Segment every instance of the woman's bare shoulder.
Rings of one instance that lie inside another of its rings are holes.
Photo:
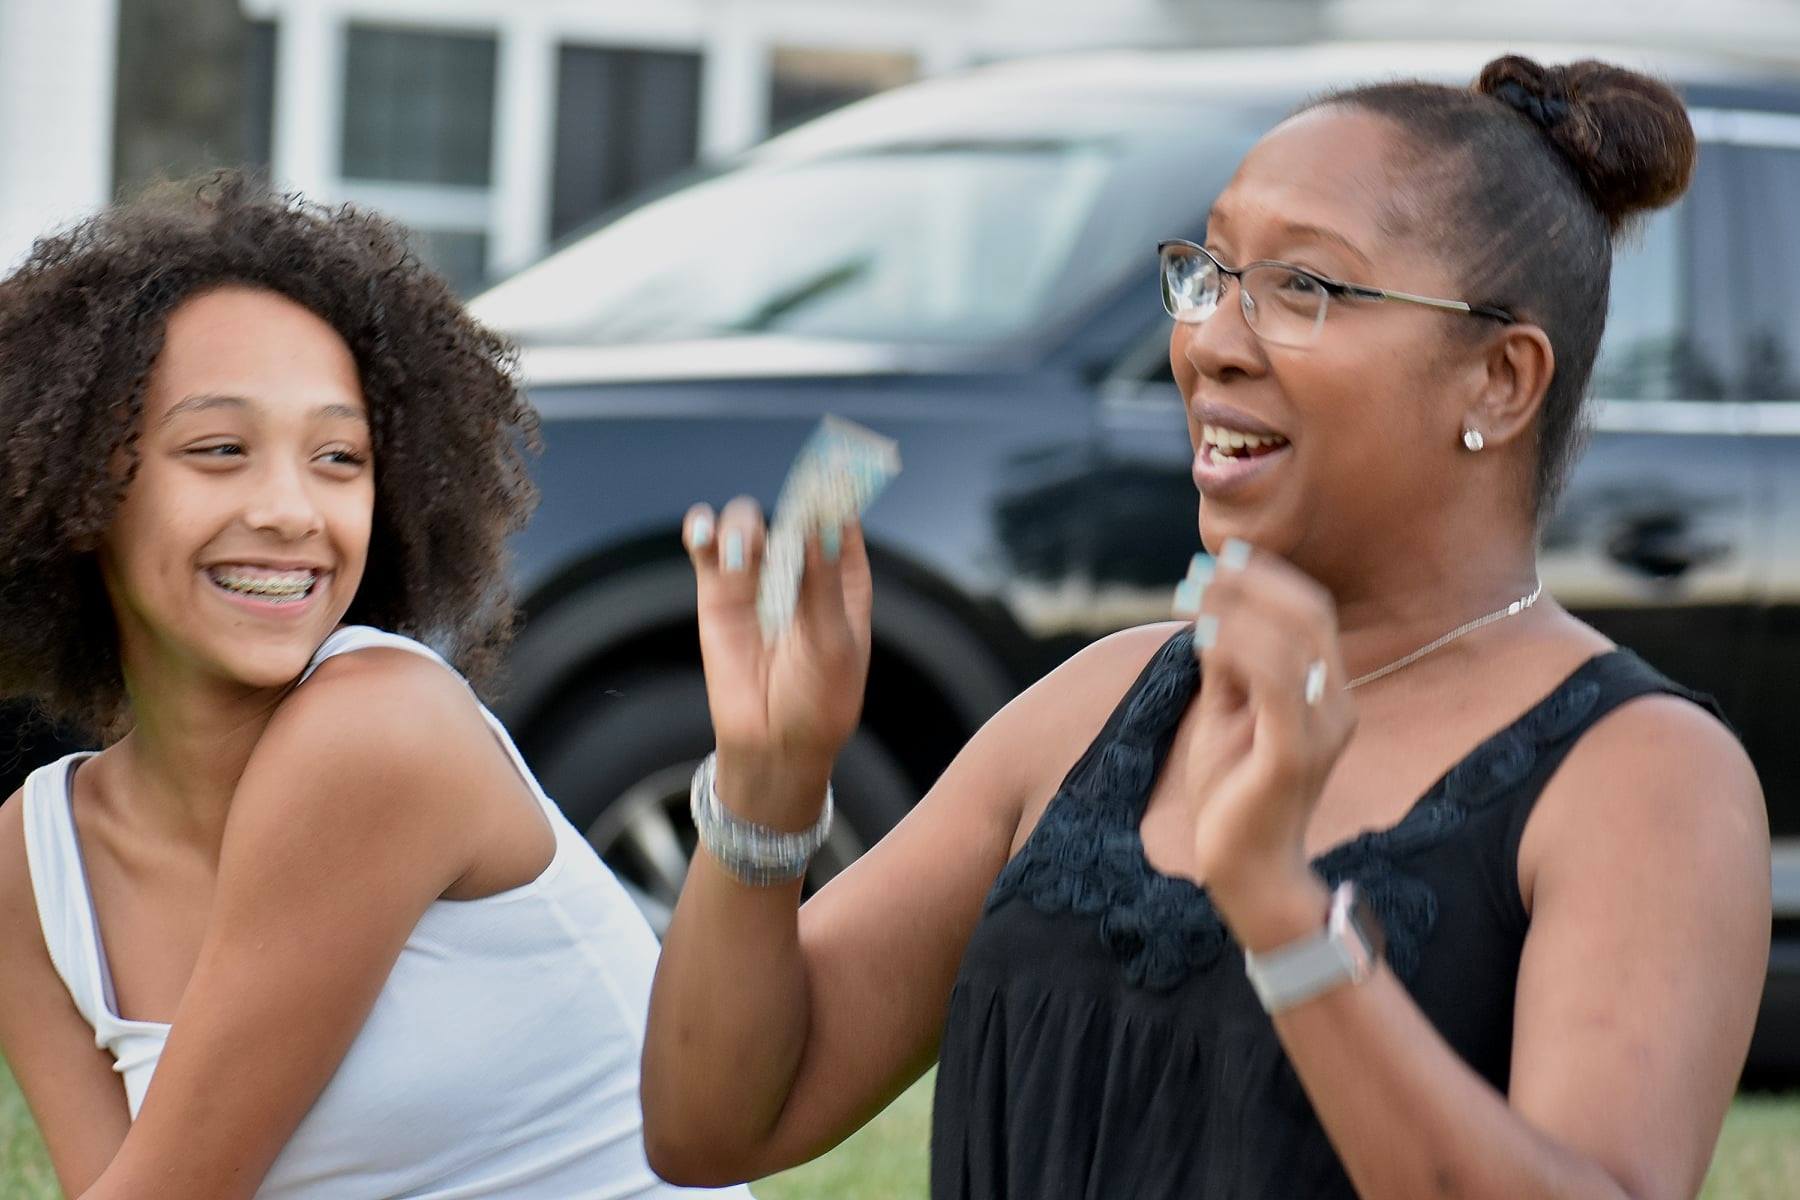
[[[1684,879],[1704,888],[1730,887],[1733,880],[1767,897],[1769,832],[1765,799],[1752,761],[1734,734],[1707,709],[1678,695],[1657,693],[1632,699],[1605,716],[1583,734],[1541,796],[1528,823],[1520,854],[1521,881],[1529,898],[1531,882],[1551,870],[1586,871],[1602,858],[1664,873],[1671,886]]]
[[[1081,649],[1023,694],[1060,707],[1101,708],[1109,713],[1150,661],[1176,634],[1189,627],[1187,623],[1172,621],[1128,628],[1106,636]]]
[[[1181,622],[1165,622],[1121,630],[1086,646],[1017,697],[983,732],[993,738],[986,749],[999,760],[1012,765],[1013,826],[1021,836],[1031,828],[1048,795],[1100,732],[1119,703],[1156,654],[1187,625]]]
[[[1730,729],[1702,705],[1677,694],[1653,693],[1631,699],[1600,719],[1576,742],[1559,774],[1568,779],[1552,779],[1554,791],[1591,795],[1595,809],[1658,810],[1669,816],[1671,809],[1691,809],[1695,816],[1711,819],[1724,815],[1762,819],[1766,815],[1760,783],[1750,756]]]

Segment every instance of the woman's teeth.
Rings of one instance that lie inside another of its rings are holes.
[[[227,590],[279,603],[296,601],[308,595],[317,581],[317,573],[310,571],[272,571],[243,568],[212,568],[208,573],[214,583]]]
[[[1280,448],[1288,444],[1286,440],[1278,435],[1260,435],[1245,433],[1221,427],[1203,426],[1203,443],[1213,449],[1214,457],[1251,457]]]

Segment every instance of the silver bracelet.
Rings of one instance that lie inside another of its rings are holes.
[[[702,847],[733,877],[754,887],[788,883],[805,876],[810,860],[828,837],[833,815],[833,793],[828,781],[822,814],[808,830],[790,833],[740,818],[727,809],[718,797],[714,785],[717,752],[708,754],[695,771],[690,792],[690,810]]]

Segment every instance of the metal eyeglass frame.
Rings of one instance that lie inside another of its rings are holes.
[[[1198,324],[1210,318],[1211,312],[1195,321],[1186,321],[1172,309],[1164,262],[1169,247],[1179,247],[1203,255],[1221,275],[1237,280],[1241,307],[1246,302],[1242,276],[1247,272],[1262,267],[1277,267],[1307,278],[1319,285],[1326,297],[1400,301],[1513,323],[1518,319],[1505,309],[1462,301],[1437,298],[1332,279],[1305,268],[1277,260],[1259,260],[1234,269],[1227,266],[1203,246],[1185,239],[1167,239],[1158,243],[1159,283],[1165,310],[1172,319],[1187,324]],[[1313,335],[1315,339],[1324,322],[1328,302],[1321,305]],[[1247,323],[1252,319],[1246,310]]]

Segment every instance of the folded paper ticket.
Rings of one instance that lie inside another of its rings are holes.
[[[901,469],[897,443],[844,419],[826,416],[796,458],[781,489],[766,542],[757,598],[758,618],[766,641],[774,641],[792,620],[804,566],[806,539],[815,532],[838,527],[860,515]]]

